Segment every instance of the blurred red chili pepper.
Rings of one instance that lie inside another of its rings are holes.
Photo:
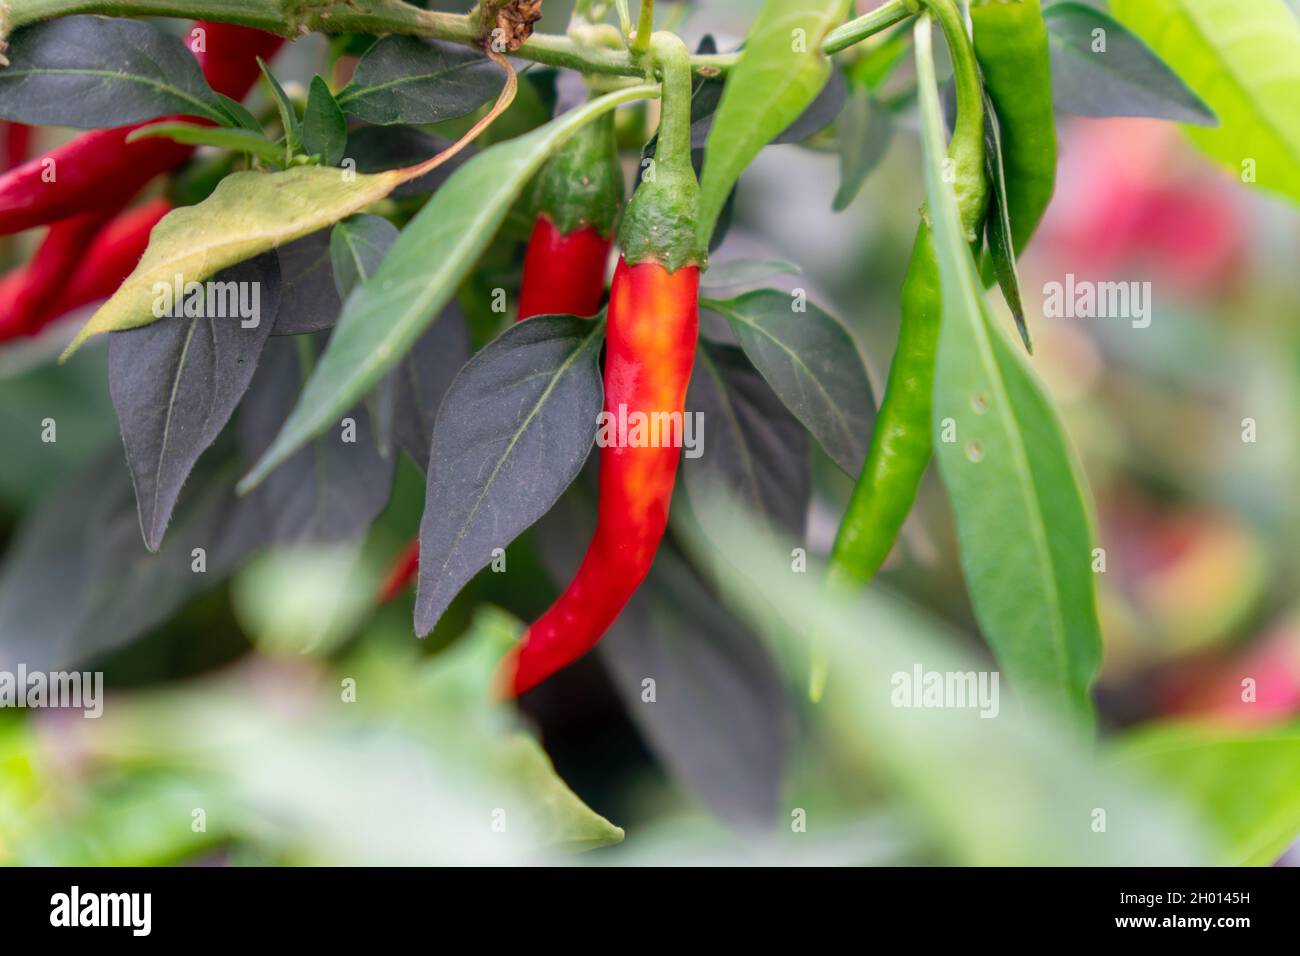
[[[47,325],[77,308],[110,296],[133,270],[147,247],[151,230],[172,207],[166,199],[154,198],[118,216],[95,233],[86,246],[83,223],[96,221],[97,213],[62,221],[51,228],[51,235],[31,264],[15,270],[0,280],[0,342],[25,334],[34,334]],[[56,251],[74,263],[75,272],[59,288],[49,289],[49,262],[45,279],[38,278],[41,259],[55,255]]]
[[[5,314],[0,319],[2,330],[0,337],[5,339],[31,334],[36,331],[41,313],[52,304],[74,272],[90,242],[114,214],[114,209],[103,207],[81,215],[59,221],[52,226],[30,263],[26,266],[24,278]]]
[[[690,160],[690,64],[685,44],[671,34],[655,34],[651,47],[663,75],[663,106],[654,180],[643,180],[631,203],[619,237],[624,252],[614,275],[609,307],[605,367],[605,411],[617,422],[644,415],[648,421],[682,415],[697,344],[699,277],[705,254],[696,236],[699,188]],[[508,694],[520,695],[588,652],[602,637],[649,572],[666,527],[681,449],[653,441],[632,445],[621,434],[601,448],[598,528],[574,579],[551,608],[535,622],[503,664],[502,680]]]
[[[419,542],[417,538],[411,541],[394,563],[388,576],[380,587],[377,598],[380,603],[388,603],[396,599],[412,581],[418,571],[419,553]]]
[[[0,175],[0,234],[9,234],[57,221],[102,206],[120,208],[151,179],[184,163],[193,148],[163,139],[149,139],[127,144],[126,137],[143,123],[134,126],[88,132],[66,144]],[[254,29],[226,24],[198,22],[206,31],[206,51],[198,55],[211,88],[235,99],[242,99],[261,73],[255,58],[270,58],[284,40]]]
[[[4,137],[4,169],[8,170],[23,163],[26,159],[29,151],[32,132],[32,128],[22,124],[5,122],[0,125],[3,129]]]

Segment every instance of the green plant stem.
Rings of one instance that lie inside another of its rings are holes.
[[[632,26],[628,0],[616,0],[616,6],[622,32],[624,37],[629,37],[631,34]]]
[[[988,188],[984,172],[984,99],[983,86],[973,47],[962,12],[956,0],[923,0],[924,5],[932,14],[944,33],[952,63],[957,97],[957,117],[950,143],[950,155],[955,167],[955,193],[968,241],[974,241],[985,214]]]
[[[272,0],[25,0],[12,9],[8,25],[13,29],[40,21],[79,13],[123,17],[168,17],[211,20],[252,27],[282,36],[295,37],[307,32],[335,33],[354,32],[376,35],[397,34],[431,37],[478,47],[481,35],[473,16],[422,10],[401,0],[331,0],[295,7]],[[512,55],[547,65],[589,73],[644,77],[645,65],[626,51],[594,49],[574,42],[568,37],[551,34],[536,34]],[[692,69],[703,75],[716,76],[730,67],[738,57],[734,53],[692,56]]]
[[[397,34],[429,37],[479,47],[479,32],[471,16],[423,10],[401,0],[326,0],[297,6],[273,0],[22,0],[21,4],[10,3],[7,22],[0,16],[0,33],[56,17],[85,14],[120,17],[166,17],[235,23],[286,37],[295,37],[307,32],[332,33]],[[646,72],[643,57],[625,51],[596,49],[560,35],[537,33],[511,55],[543,64],[585,73],[643,78]],[[877,20],[873,29],[854,25],[877,18],[882,10],[899,5],[914,8],[921,0],[891,0],[883,8],[833,31],[829,38],[839,37],[839,45],[823,47],[829,55],[898,21]],[[736,53],[691,55],[691,71],[702,76],[719,76],[739,59]],[[852,26],[856,39],[843,43],[845,33]],[[653,3],[643,5],[643,15]],[[0,34],[0,49],[5,38]]]
[[[832,31],[827,35],[823,43],[822,51],[829,55],[842,51],[918,13],[921,5],[920,0],[890,0],[869,13],[846,23]]]
[[[639,16],[635,35],[630,48],[634,56],[642,56],[648,51],[653,30],[654,12],[654,0],[640,0]]]

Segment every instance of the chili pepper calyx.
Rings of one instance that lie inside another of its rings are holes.
[[[655,156],[629,206],[619,238],[628,265],[654,261],[670,273],[691,265],[705,267],[708,251],[697,235],[700,188],[691,161],[690,118],[692,83],[689,52],[683,41],[673,33],[654,33],[650,46],[651,56],[662,77],[662,98],[661,119]]]
[[[622,168],[618,158],[614,112],[608,112],[581,129],[548,164],[538,184],[537,201],[538,213],[549,218],[563,236],[587,227],[593,228],[606,238],[613,235],[622,208],[625,188]]]

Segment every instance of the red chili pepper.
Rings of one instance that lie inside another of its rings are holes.
[[[166,199],[155,198],[118,216],[95,233],[87,246],[82,223],[93,222],[98,213],[62,221],[51,228],[50,236],[30,265],[16,269],[0,281],[0,342],[25,334],[34,334],[53,321],[82,306],[109,297],[137,265],[147,246],[151,230],[172,207]],[[75,270],[61,286],[50,289],[50,278],[64,275],[63,262],[70,262]],[[57,264],[49,261],[57,254],[61,258]]]
[[[101,208],[84,214],[59,221],[51,227],[33,259],[27,266],[25,279],[17,291],[10,307],[0,320],[3,324],[2,339],[34,333],[42,312],[52,305],[75,270],[90,242],[112,216],[113,210]]]
[[[593,227],[587,226],[566,234],[561,233],[549,216],[544,214],[538,217],[528,245],[520,294],[519,321],[543,314],[590,316],[599,312],[605,289],[605,273],[613,238],[604,236]]]
[[[599,311],[604,294],[607,265],[624,193],[624,181],[617,151],[614,117],[611,112],[580,130],[548,164],[539,182],[539,213],[526,253],[520,296],[519,321],[542,314],[594,315]]]
[[[389,603],[397,598],[411,582],[418,571],[419,553],[419,543],[418,538],[412,541],[400,555],[378,593],[378,601],[383,604]]]
[[[186,162],[193,148],[163,139],[147,139],[127,144],[126,137],[139,125],[89,132],[0,176],[0,235],[14,233],[74,216],[98,206],[120,208],[151,179]],[[257,30],[232,25],[199,22],[207,31],[205,52],[199,56],[207,80],[214,89],[238,100],[243,97],[260,74],[255,57],[269,58],[284,40]]]
[[[4,170],[11,169],[23,163],[26,159],[29,151],[32,132],[32,128],[23,124],[7,123],[0,124],[4,130]]]
[[[654,180],[644,180],[633,199],[619,237],[624,252],[614,276],[609,306],[605,369],[605,412],[616,421],[634,421],[634,416],[681,416],[697,345],[699,271],[706,255],[695,235],[700,190],[690,163],[690,66],[686,46],[670,34],[656,34],[651,47],[663,74],[663,109]],[[508,693],[520,695],[585,654],[599,641],[648,573],[666,527],[681,449],[644,443],[630,445],[622,434],[601,449],[598,528],[576,576],[554,605],[531,627],[505,662],[502,678]]]

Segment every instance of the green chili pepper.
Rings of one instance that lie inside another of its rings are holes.
[[[971,9],[975,51],[987,92],[994,105],[1000,131],[1009,216],[1015,252],[1018,256],[1041,221],[1054,192],[1057,156],[1048,35],[1039,0],[976,0]]]
[[[828,585],[839,590],[869,581],[886,558],[911,507],[931,455],[931,405],[941,310],[939,270],[927,223],[921,223],[903,288],[899,339],[867,459],[838,532],[828,571]],[[924,0],[942,27],[949,46],[957,85],[957,119],[948,152],[951,179],[968,241],[977,243],[987,204],[988,192],[984,162],[984,112],[982,86],[970,38],[954,0]],[[824,663],[815,651],[811,688],[812,699],[819,698],[825,681]]]

